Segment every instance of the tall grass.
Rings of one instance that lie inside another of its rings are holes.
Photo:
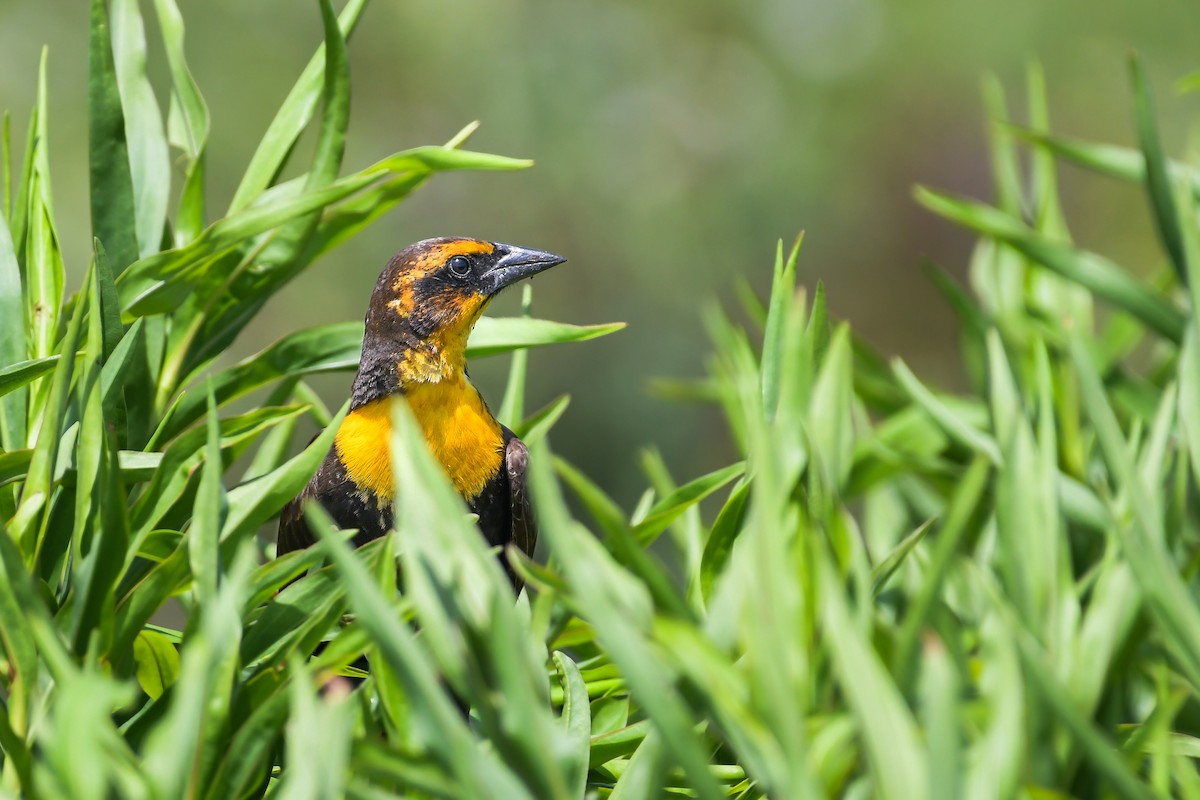
[[[184,58],[182,22],[173,0],[154,0],[154,18],[173,80],[166,122],[145,74],[145,23],[134,0],[92,1],[89,112],[94,251],[83,285],[67,297],[50,187],[44,71],[21,166],[11,169],[6,124],[0,257],[0,687],[0,794],[31,797],[614,797],[1200,797],[1200,611],[1196,604],[1200,349],[1196,326],[1200,171],[1164,157],[1141,68],[1131,68],[1138,150],[1076,141],[1051,134],[1040,73],[1029,72],[1027,126],[1010,123],[999,87],[987,84],[996,199],[989,204],[918,188],[919,203],[980,235],[970,266],[970,292],[936,269],[930,274],[959,315],[971,391],[951,395],[926,384],[899,360],[888,364],[795,283],[799,246],[777,252],[769,302],[748,302],[748,330],[716,311],[706,317],[714,348],[707,379],[668,387],[676,395],[720,404],[743,460],[711,474],[677,480],[652,452],[643,458],[649,489],[631,512],[550,449],[548,432],[568,407],[565,397],[530,415],[523,406],[527,347],[592,338],[620,326],[581,327],[524,318],[482,321],[470,345],[475,356],[515,352],[500,416],[528,441],[545,563],[505,552],[529,589],[514,603],[504,573],[423,444],[403,402],[394,406],[398,531],[355,552],[318,507],[308,509],[320,546],[271,560],[255,535],[303,485],[327,449],[338,420],[305,384],[308,374],[354,368],[362,326],[349,324],[299,331],[227,369],[212,364],[279,288],[443,169],[513,169],[526,163],[460,150],[461,141],[398,153],[358,172],[341,174],[349,91],[345,46],[365,3],[319,4],[326,37],[264,136],[226,213],[213,215],[203,191],[209,118]],[[1073,244],[1056,193],[1061,160],[1144,188],[1163,244],[1163,269],[1149,281]],[[318,140],[302,178],[278,181],[299,135],[313,125]],[[171,597],[190,612],[182,632],[149,623]],[[326,431],[305,447],[294,436],[306,416]],[[371,670],[357,686],[342,680],[365,653]],[[245,397],[261,398],[249,412],[229,410]]]

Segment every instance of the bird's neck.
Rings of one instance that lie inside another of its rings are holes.
[[[475,323],[485,307],[486,302],[474,314],[426,335],[420,335],[405,322],[385,333],[372,330],[370,317],[359,368],[352,387],[351,411],[377,400],[398,393],[407,393],[411,388],[428,384],[451,383],[465,379],[467,341]]]
[[[394,394],[406,393],[413,388],[429,384],[452,383],[465,379],[465,347],[444,348],[440,343],[426,340],[418,340],[396,347],[385,345],[364,348],[351,393],[351,411]]]
[[[390,397],[400,394],[406,398],[432,453],[445,470],[461,496],[468,500],[475,498],[499,468],[502,457],[503,440],[500,426],[465,373],[465,339],[459,351],[421,352],[409,348],[401,359],[394,360],[388,373],[396,377],[391,392],[379,392],[388,382],[372,384],[370,397],[362,396],[341,424],[334,444],[349,477],[359,486],[371,490],[380,500],[389,501],[394,494],[389,446],[391,438]],[[356,395],[360,386],[356,379]]]

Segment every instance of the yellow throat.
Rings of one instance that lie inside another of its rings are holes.
[[[487,409],[481,397],[460,369],[436,382],[423,382],[406,385],[404,396],[422,429],[427,446],[447,473],[459,494],[467,501],[476,497],[501,467],[503,442],[500,426]],[[357,408],[344,418],[335,439],[337,453],[351,480],[361,489],[369,490],[382,502],[391,502],[394,492],[390,455],[391,428],[389,396]]]

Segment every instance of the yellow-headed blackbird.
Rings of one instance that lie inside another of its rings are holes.
[[[323,463],[303,491],[282,510],[279,527],[278,554],[310,546],[315,541],[302,516],[302,503],[311,497],[321,504],[341,528],[359,530],[354,540],[358,546],[387,532],[393,524],[393,480],[389,450],[390,426],[389,397],[404,394],[432,452],[471,511],[478,515],[480,528],[490,545],[503,547],[510,542],[532,555],[537,536],[525,484],[528,449],[511,431],[496,420],[466,374],[465,354],[468,336],[490,300],[504,288],[566,260],[558,255],[497,243],[461,238],[438,238],[414,243],[392,258],[377,280],[365,319],[365,334],[360,366],[353,383],[350,408]]]

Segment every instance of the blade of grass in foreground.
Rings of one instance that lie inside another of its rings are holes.
[[[443,674],[471,705],[482,733],[510,769],[520,776],[530,792],[539,797],[566,797],[568,783],[586,761],[586,748],[576,752],[564,747],[559,725],[550,710],[544,663],[527,644],[529,631],[514,607],[510,584],[486,542],[465,520],[462,501],[424,443],[424,434],[405,402],[392,404],[392,460],[397,506],[406,510],[396,524],[397,539],[408,543],[401,553],[406,597],[413,601],[422,634]],[[491,668],[480,672],[463,666],[474,663],[491,664]]]
[[[664,748],[683,769],[688,781],[699,797],[714,800],[726,796],[709,771],[705,745],[697,737],[688,710],[673,687],[671,673],[656,655],[644,632],[648,626],[652,604],[646,588],[616,564],[595,538],[571,519],[553,476],[551,455],[543,443],[531,455],[529,467],[534,495],[551,551],[564,554],[562,562],[567,579],[577,596],[589,598],[590,618],[600,642],[621,671],[634,694],[640,698],[646,713],[662,736]]]
[[[826,638],[837,674],[844,678],[839,682],[859,723],[859,730],[872,767],[874,789],[883,798],[903,800],[928,796],[928,781],[924,766],[928,762],[923,753],[915,722],[897,687],[869,644],[863,640],[849,613],[840,579],[826,554],[820,558],[820,612]]]
[[[462,789],[472,796],[530,797],[518,781],[492,752],[475,744],[463,718],[440,684],[424,647],[402,621],[350,548],[337,537],[329,516],[317,504],[309,504],[306,509],[309,522],[335,567],[343,574],[348,597],[360,623],[370,634],[374,644],[394,675],[400,679],[412,708],[411,718],[412,734],[448,772],[462,782]]]

